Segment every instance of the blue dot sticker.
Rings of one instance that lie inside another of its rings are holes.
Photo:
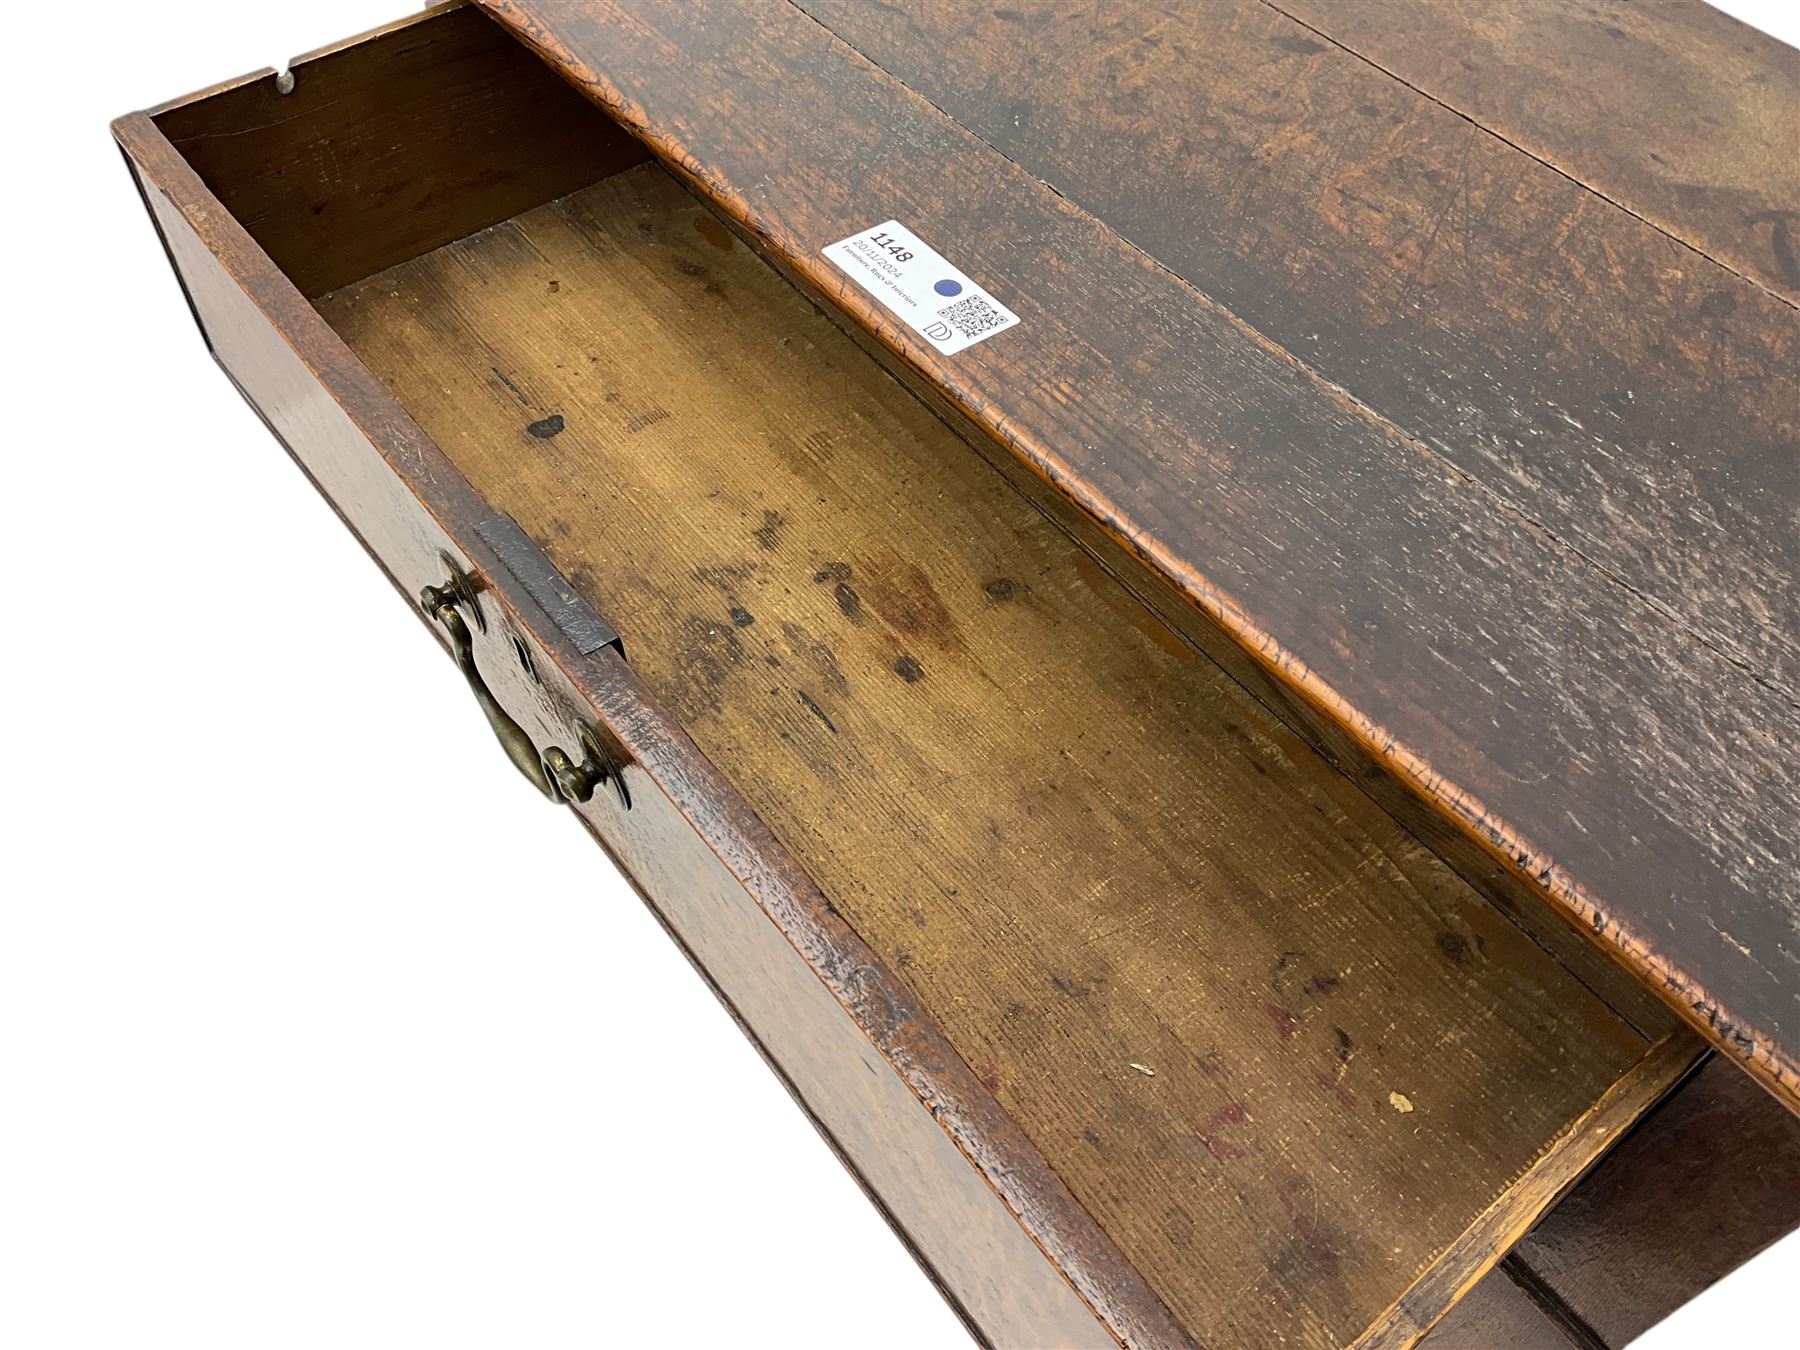
[[[936,281],[934,289],[940,296],[953,297],[961,293],[963,289],[962,285],[953,279],[946,279]]]

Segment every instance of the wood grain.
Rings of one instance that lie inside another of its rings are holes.
[[[1489,1275],[1439,1323],[1421,1343],[1422,1350],[1594,1350],[1590,1347],[1575,1347],[1556,1322],[1544,1314],[1533,1300],[1500,1270]]]
[[[997,1344],[1184,1346],[1189,1340],[918,1008],[907,991],[848,927],[611,650],[583,657],[498,564],[475,530],[492,511],[141,114],[113,125],[213,355],[382,566],[415,616],[418,588],[442,580],[439,550],[450,549],[486,582],[480,599],[490,623],[477,659],[506,703],[544,745],[567,738],[579,718],[608,727],[628,765],[635,805],[623,822],[603,794],[583,812],[725,999],[957,1309]],[[543,685],[525,680],[510,646],[512,635],[530,643]]]
[[[1764,1097],[1730,1063],[1714,1059],[1664,1102],[1557,1207],[1517,1249],[1508,1263],[1521,1265],[1584,1326],[1607,1345],[1622,1346],[1800,1225],[1800,1122]]]
[[[628,14],[602,0],[493,0],[492,9],[842,311],[1134,551],[1279,678],[1560,907],[1793,1105],[1800,1102],[1794,1047],[1800,1036],[1800,860],[1790,804],[1800,799],[1800,712],[1664,602],[1597,566],[1576,543],[1497,503],[1495,491],[1182,280],[788,5],[635,3]],[[817,257],[819,246],[890,215],[903,219],[1024,316],[1021,326],[953,358],[940,358]],[[1756,407],[1779,381],[1778,348],[1754,347],[1742,401]],[[1745,516],[1747,533],[1780,553],[1780,448],[1768,458],[1775,513]],[[1404,369],[1412,341],[1398,318],[1389,342],[1368,368]],[[1307,253],[1305,273],[1334,276],[1329,257]],[[1408,106],[1403,122],[1434,136],[1430,116]],[[1723,586],[1720,610],[1758,591]],[[1730,548],[1681,553],[1698,567]],[[1754,346],[1786,331],[1748,328]],[[1739,306],[1781,303],[1758,291]]]
[[[1590,1350],[1624,1346],[1776,1241],[1800,1227],[1800,1124],[1727,1061],[1713,1057],[1651,1112],[1424,1340],[1427,1350],[1490,1350],[1495,1346]]]
[[[585,185],[646,157],[643,148],[546,70],[479,9],[454,4],[292,62],[293,92],[282,94],[271,70],[229,84],[206,96],[171,104],[157,114],[157,123],[231,213],[307,295],[338,286]]]
[[[1579,6],[1552,0],[1486,0],[1480,6],[1429,0],[1268,0],[1278,9],[1569,175],[1721,264],[1794,302],[1800,296],[1800,52],[1700,0],[1604,0]]]
[[[1157,1],[997,8],[983,0],[802,0],[802,7],[987,141],[1481,486],[1493,511],[1515,513],[1573,547],[1696,636],[1747,668],[1790,705],[1800,703],[1800,478],[1799,313],[1775,297],[1257,0],[1227,0],[1173,13]],[[1754,143],[1753,130],[1732,124],[1735,142]],[[1800,128],[1800,99],[1786,113]]]
[[[1249,1344],[1348,1342],[1415,1283],[1378,1343],[1405,1343],[1431,1322],[1694,1053],[1685,1035],[1653,1053],[1639,1034],[1213,666],[1171,634],[661,170],[647,165],[321,299],[321,310],[484,496],[520,521],[623,634],[636,670],[880,956],[1187,1329]]]

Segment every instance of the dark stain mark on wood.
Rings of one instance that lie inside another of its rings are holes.
[[[1329,1094],[1340,1107],[1347,1112],[1354,1112],[1356,1105],[1355,1096],[1347,1086],[1341,1081],[1341,1068],[1337,1074],[1322,1072],[1315,1075],[1315,1084]]]
[[[814,699],[806,691],[797,691],[798,700],[832,733],[836,734],[837,728],[831,719]]]
[[[963,640],[950,613],[924,571],[913,561],[895,559],[882,564],[862,564],[858,573],[863,601],[897,632],[911,639],[927,642],[947,653],[964,651]]]
[[[675,266],[684,275],[701,282],[705,291],[715,296],[723,297],[725,293],[723,287],[709,272],[704,266],[689,259],[677,257]]]
[[[833,589],[833,598],[838,608],[850,622],[860,624],[862,620],[860,596],[847,582],[838,582]]]
[[[1292,983],[1292,970],[1305,955],[1302,951],[1284,950],[1279,955],[1272,969],[1270,984],[1270,988],[1278,994],[1285,994]]]
[[[1477,935],[1472,946],[1469,939],[1460,933],[1448,931],[1437,934],[1436,945],[1445,958],[1455,965],[1462,966],[1470,960],[1472,955],[1479,954],[1484,944],[1481,938]]]
[[[853,573],[847,562],[827,562],[815,573],[813,579],[816,584],[824,584],[828,582],[847,582]]]
[[[1321,44],[1310,39],[1294,34],[1281,34],[1269,38],[1271,44],[1291,54],[1298,55],[1315,55],[1323,52],[1327,49]]]
[[[567,568],[566,575],[570,583],[582,597],[594,597],[600,594],[595,574],[591,566],[584,561],[571,563]]]
[[[1001,1080],[999,1066],[992,1058],[976,1066],[976,1077],[990,1093],[997,1093],[1000,1088]]]
[[[1777,270],[1790,287],[1800,288],[1800,261],[1796,258],[1787,221],[1788,212],[1780,211],[1757,212],[1748,218],[1752,225],[1767,223],[1771,226],[1770,241],[1770,251]]]
[[[755,563],[712,562],[695,568],[693,574],[696,579],[716,589],[729,601],[735,601],[735,595],[739,588],[754,577],[758,569]]]
[[[1027,589],[1011,578],[1002,577],[988,583],[983,589],[991,601],[998,604],[1010,602],[1020,590]]]
[[[1052,974],[1050,978],[1052,986],[1060,993],[1077,1002],[1086,1003],[1093,994],[1099,981],[1092,979],[1073,979],[1057,974]],[[1002,837],[997,823],[990,820],[988,824],[990,833],[997,838]]]
[[[1321,1223],[1309,1213],[1299,1212],[1293,1215],[1293,1229],[1307,1258],[1312,1264],[1330,1270],[1335,1270],[1339,1262],[1339,1254]]]
[[[1072,556],[1077,575],[1114,609],[1162,650],[1184,664],[1192,664],[1197,658],[1195,651],[1128,593],[1121,591],[1108,572],[1086,552],[1078,552]]]
[[[529,401],[516,384],[502,371],[496,367],[492,367],[493,373],[501,383],[517,400],[522,406],[529,406]]]
[[[779,547],[781,527],[785,524],[784,518],[778,511],[765,509],[762,514],[762,523],[752,531],[752,536],[759,547],[765,551],[774,551]]]
[[[755,622],[755,618],[750,612],[738,605],[731,605],[728,611],[733,625],[739,628],[751,627]]]
[[[1699,314],[1705,319],[1721,319],[1732,314],[1737,308],[1737,299],[1728,292],[1721,290],[1709,293],[1699,304]]]
[[[559,414],[552,414],[546,417],[528,424],[526,430],[532,437],[542,440],[550,440],[565,430],[565,419]]]
[[[1271,1002],[1264,1004],[1264,1011],[1284,1041],[1291,1039],[1297,1030],[1299,1023],[1294,1014],[1278,1004]]]
[[[1224,1162],[1240,1160],[1249,1156],[1252,1146],[1229,1139],[1225,1133],[1230,1127],[1247,1123],[1250,1117],[1247,1107],[1242,1102],[1231,1102],[1217,1109],[1202,1122],[1192,1127],[1195,1135],[1215,1159]]]
[[[683,686],[671,700],[684,720],[718,712],[723,705],[721,692],[733,668],[743,665],[744,650],[735,630],[706,616],[690,615],[682,620],[675,636],[675,658],[684,678]]]
[[[703,213],[695,220],[695,229],[709,245],[722,252],[730,252],[734,246],[734,241],[730,231],[717,219],[710,214]]]
[[[792,653],[806,664],[827,686],[833,693],[841,697],[848,692],[848,684],[838,661],[829,646],[815,638],[806,630],[792,621],[784,620],[781,625],[783,635]]]
[[[668,418],[670,414],[665,408],[653,407],[633,414],[625,421],[623,430],[628,433],[637,433]]]
[[[1285,1003],[1319,997],[1336,991],[1342,983],[1340,976],[1330,971],[1309,967],[1306,952],[1289,950],[1281,953],[1273,966],[1269,988]]]
[[[924,675],[923,667],[917,659],[909,654],[903,653],[896,660],[893,667],[896,674],[907,683],[917,683]]]

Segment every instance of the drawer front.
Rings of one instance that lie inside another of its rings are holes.
[[[579,730],[586,725],[622,768],[629,806],[607,785],[575,809],[624,870],[965,1319],[982,1339],[1005,1345],[1185,1344],[1188,1338],[888,972],[851,931],[609,646],[589,652],[550,618],[475,529],[493,513],[220,206],[145,117],[131,117],[114,127],[209,345],[222,366],[407,597],[444,582],[447,558],[476,578],[482,624],[470,625],[474,662],[495,698],[538,748],[558,744],[580,759]]]

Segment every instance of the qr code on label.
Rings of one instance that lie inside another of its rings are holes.
[[[1011,317],[999,310],[983,295],[972,295],[939,310],[937,315],[954,326],[964,338],[973,338],[1006,325]]]

